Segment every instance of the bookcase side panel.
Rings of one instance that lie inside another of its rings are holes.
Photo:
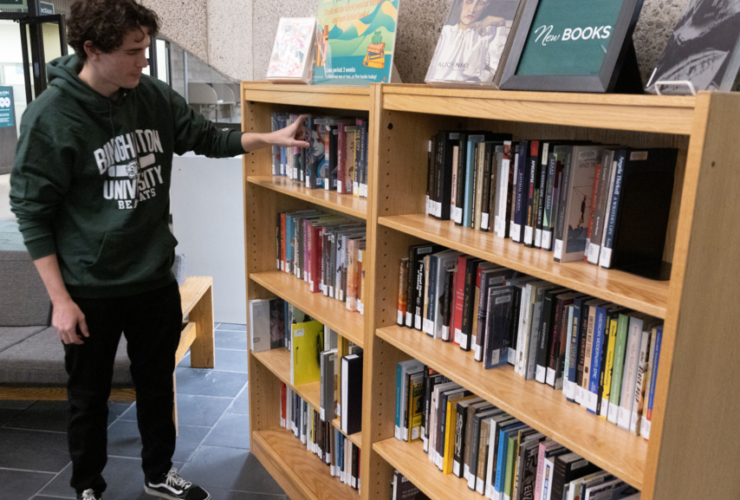
[[[250,350],[248,363],[249,377],[249,417],[250,433],[280,426],[281,396],[281,389],[280,380],[266,367],[256,359]]]
[[[740,373],[735,368],[740,352],[735,314],[739,287],[737,277],[740,271],[736,248],[740,247],[740,232],[737,228],[737,215],[740,211],[740,177],[737,167],[740,162],[740,144],[730,136],[739,126],[740,99],[738,95],[701,93],[697,98],[696,116],[688,156],[681,211],[678,224],[671,285],[659,367],[643,496],[647,500],[670,500],[680,498],[740,498],[740,482],[735,469],[740,460],[740,448],[735,437],[740,423],[740,398],[732,388],[740,385]]]

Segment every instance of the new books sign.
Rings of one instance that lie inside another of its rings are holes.
[[[622,6],[622,2],[613,0],[588,0],[588,8],[584,8],[584,0],[542,1],[534,20],[517,72],[518,75],[557,75],[594,76],[598,75],[604,60],[609,45],[613,39],[612,34]],[[573,12],[579,12],[578,16],[572,16]]]
[[[0,87],[0,128],[13,127],[15,126],[14,119],[14,108],[13,91],[12,87]]]
[[[642,92],[642,87],[637,69],[631,37],[643,0],[527,0],[507,61],[501,85],[502,89],[604,92],[619,91]]]

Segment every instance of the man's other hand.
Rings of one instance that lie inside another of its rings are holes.
[[[57,328],[59,337],[64,344],[76,344],[80,345],[84,343],[82,339],[78,334],[78,328],[84,337],[89,337],[88,327],[85,320],[85,316],[75,302],[71,298],[53,306],[52,325]]]

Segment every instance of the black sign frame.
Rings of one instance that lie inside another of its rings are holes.
[[[532,25],[540,4],[540,0],[527,0],[514,38],[501,81],[500,88],[506,90],[581,92],[619,92],[642,93],[642,85],[636,65],[636,59],[631,38],[643,4],[643,0],[624,0],[612,33],[613,38],[609,45],[598,76],[529,75],[518,75],[517,70],[529,36]]]

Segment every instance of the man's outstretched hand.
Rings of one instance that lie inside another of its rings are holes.
[[[305,122],[308,116],[309,115],[300,115],[292,124],[285,128],[271,133],[269,134],[271,141],[267,141],[272,144],[284,147],[297,147],[306,148],[310,147],[310,144],[304,140],[306,130],[305,129]]]

